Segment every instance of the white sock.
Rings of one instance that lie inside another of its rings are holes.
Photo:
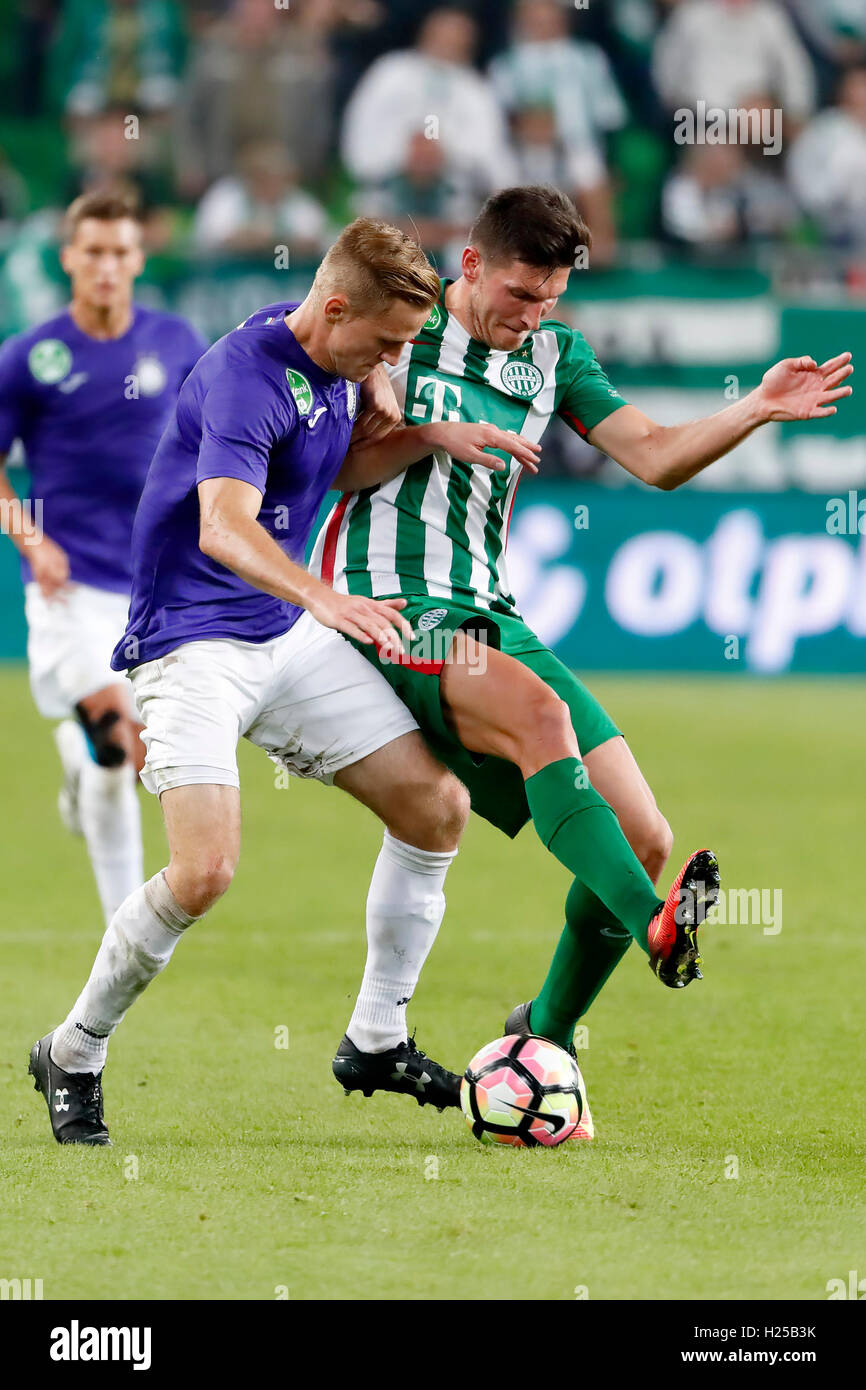
[[[443,887],[447,871],[457,852],[433,852],[421,850],[396,839],[386,830],[371,882],[367,903],[367,929],[368,953],[361,987],[347,1032],[350,1039],[362,1052],[384,1052],[407,1039],[406,1010],[441,924],[445,908]]]
[[[142,882],[144,873],[139,802],[136,789],[137,779],[134,769],[128,764],[114,768],[101,767],[88,756],[83,762],[80,771],[78,801],[80,821],[94,873],[106,923],[110,923],[117,909]]]
[[[79,835],[83,833],[80,821],[79,799],[80,774],[84,762],[89,759],[89,751],[82,727],[75,719],[64,719],[53,730],[54,741],[63,766],[64,778],[58,798],[58,810],[63,822],[70,833]]]
[[[86,738],[79,722],[71,717],[61,721],[53,730],[54,739],[66,775],[74,780],[78,778],[84,760],[89,757]]]
[[[108,1040],[135,999],[166,965],[183,932],[195,920],[179,906],[161,872],[133,892],[119,907],[105,933],[87,983],[66,1019],[54,1032],[51,1045],[51,1057],[61,1069],[71,1072],[100,1072],[105,1062]]]

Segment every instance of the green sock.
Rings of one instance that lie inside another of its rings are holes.
[[[530,1025],[532,1030],[566,1048],[571,1045],[576,1024],[586,1012],[630,945],[632,938],[592,892],[576,878],[566,900],[566,923],[542,989],[530,1006]]]
[[[550,764],[525,781],[529,808],[538,834],[544,844],[600,901],[631,934],[648,956],[647,929],[651,918],[662,902],[646,872],[629,845],[613,810],[591,785],[581,760],[571,757]]]

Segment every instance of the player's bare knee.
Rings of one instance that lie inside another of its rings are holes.
[[[453,775],[449,773],[442,776],[438,795],[439,815],[438,833],[445,847],[456,846],[466,826],[471,808],[469,792],[463,784]]]
[[[550,761],[580,754],[572,725],[569,707],[551,690],[545,686],[533,693],[522,710],[519,726],[514,729],[514,741],[518,756],[511,759],[521,765],[528,759],[535,762],[540,752]]]
[[[402,788],[403,795],[398,813],[389,820],[389,828],[396,837],[421,849],[437,852],[456,848],[466,824],[470,810],[469,793],[454,775],[434,765],[427,773],[413,782],[411,788]]]
[[[229,888],[234,876],[236,861],[233,856],[217,852],[201,860],[172,862],[170,869],[170,886],[180,906],[192,916],[199,916],[215,904]]]
[[[116,768],[127,762],[129,737],[127,730],[130,724],[118,710],[113,708],[103,709],[97,714],[84,700],[75,705],[76,713],[86,735],[97,765],[104,768]]]

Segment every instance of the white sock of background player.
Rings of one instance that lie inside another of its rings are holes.
[[[106,923],[110,923],[117,909],[134,890],[141,886],[144,877],[140,808],[137,793],[137,775],[130,765],[113,768],[101,767],[88,756],[83,759],[80,769],[78,788],[78,814],[95,877]]]
[[[387,830],[371,881],[366,913],[368,952],[362,984],[346,1034],[359,1050],[370,1053],[386,1051],[407,1040],[406,1009],[438,932],[445,911],[444,883],[447,871],[457,852],[434,852],[422,850],[395,839]]]
[[[105,933],[87,983],[66,1019],[54,1032],[51,1045],[51,1056],[56,1065],[68,1072],[100,1072],[104,1066],[109,1038],[133,1002],[157,974],[164,969],[184,931],[196,920],[179,907],[161,872],[128,896],[115,913]]]
[[[87,743],[82,727],[76,719],[65,718],[53,730],[54,739],[64,771],[64,780],[58,801],[58,808],[62,819],[70,833],[81,834],[78,800],[80,773],[85,760],[89,758]]]

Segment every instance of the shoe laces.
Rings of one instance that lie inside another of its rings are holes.
[[[413,1034],[407,1040],[406,1046],[409,1054],[418,1059],[429,1063],[431,1060],[425,1052],[416,1045],[415,1038],[415,1034],[417,1030],[413,1030]],[[433,1062],[432,1065],[438,1065]]]
[[[87,1089],[83,1090],[81,1101],[82,1108],[88,1119],[101,1122],[101,1111],[102,1095],[101,1084],[99,1076],[95,1076]]]

